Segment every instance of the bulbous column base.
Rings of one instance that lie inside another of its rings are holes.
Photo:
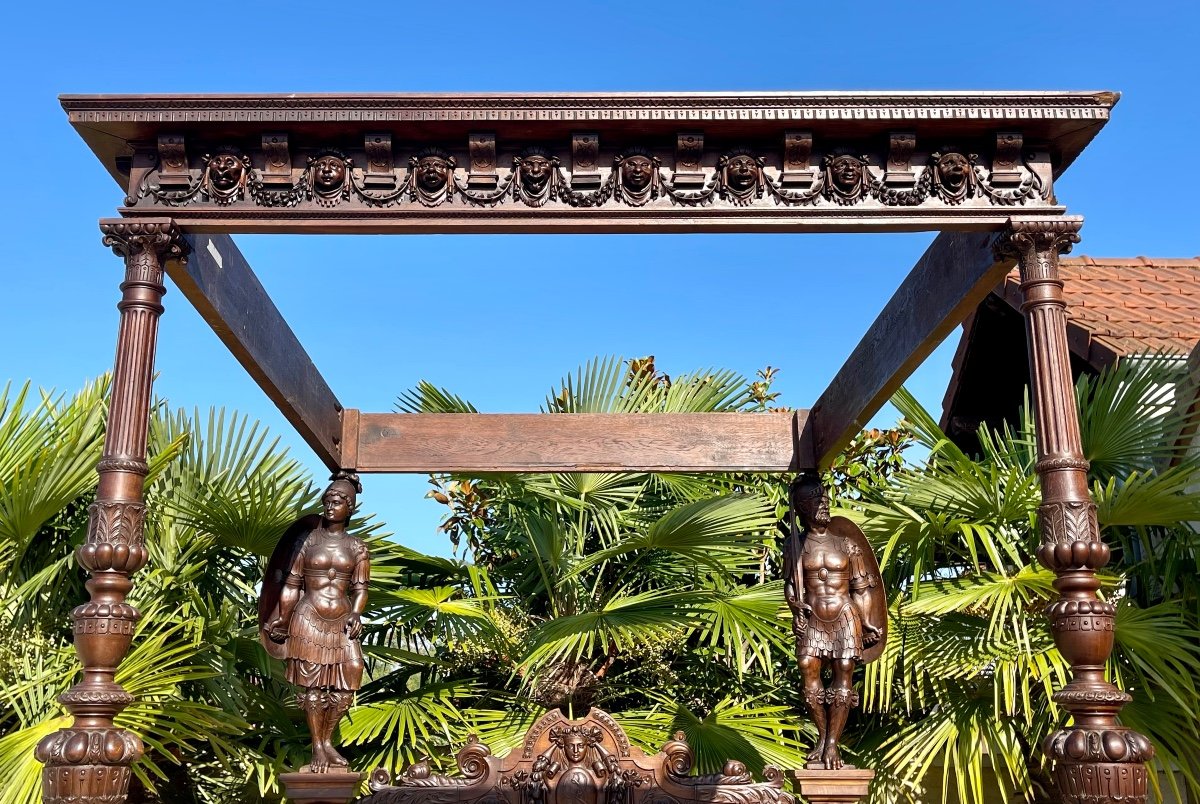
[[[125,801],[131,775],[130,766],[142,755],[143,747],[139,738],[127,730],[114,728],[68,728],[48,735],[37,745],[36,758],[44,764],[42,775],[43,804],[77,804],[85,801],[91,804],[114,804]]]
[[[1108,804],[1119,802],[1132,804],[1146,801],[1148,789],[1147,762],[1154,756],[1154,748],[1143,735],[1123,727],[1108,728],[1068,728],[1053,734],[1045,741],[1044,750],[1055,763],[1054,777],[1064,804]]]

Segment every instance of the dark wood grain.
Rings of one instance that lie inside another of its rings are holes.
[[[357,469],[361,472],[409,472],[454,471],[467,472],[657,471],[664,472],[739,471],[781,472],[812,467],[810,446],[801,437],[807,412],[790,413],[638,414],[394,414],[364,413],[360,415]]]
[[[264,289],[232,239],[226,235],[189,234],[184,235],[192,250],[187,262],[168,261],[168,274],[235,357],[327,466],[334,470],[340,465],[341,405]]]
[[[995,261],[991,247],[996,235],[984,232],[944,232],[934,240],[881,312],[812,409],[809,424],[817,463],[825,468],[945,337],[968,316],[1013,266],[1013,260]]]

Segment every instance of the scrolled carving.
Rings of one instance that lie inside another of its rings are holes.
[[[784,138],[784,146],[783,167],[779,183],[783,188],[807,188],[813,184],[815,172],[810,166],[813,139],[811,131],[786,131]]]
[[[102,221],[100,225],[103,245],[112,249],[114,253],[128,260],[141,254],[148,253],[154,255],[158,262],[169,258],[180,259],[186,257],[188,247],[174,221],[149,220]],[[158,273],[161,279],[161,268]]]
[[[717,166],[717,192],[720,197],[740,206],[748,205],[763,197],[766,185],[764,178],[765,160],[749,148],[738,148],[720,156]]]
[[[293,182],[292,175],[292,165],[289,147],[288,134],[280,132],[267,132],[262,135],[261,146],[264,159],[264,166],[260,173],[260,181],[262,185],[270,187],[291,187]]]
[[[916,183],[916,175],[912,170],[911,159],[916,146],[916,137],[914,132],[894,132],[889,135],[889,147],[884,177],[884,184],[890,186],[911,187]]]
[[[686,736],[681,730],[674,734],[672,739],[663,745],[661,752],[665,757],[664,767],[667,773],[677,776],[687,776],[691,771],[694,765],[694,752],[686,741]]]
[[[594,132],[577,132],[572,135],[572,165],[570,187],[575,190],[593,190],[599,187],[601,181],[601,177],[598,166],[599,144],[599,135]]]
[[[363,186],[389,189],[394,187],[396,183],[392,150],[392,137],[390,133],[384,132],[368,132],[364,137],[364,151],[366,155],[366,166],[363,177]]]
[[[189,168],[184,136],[177,134],[165,134],[157,137],[159,187],[166,189],[188,188],[193,184]]]
[[[996,134],[995,149],[990,177],[990,183],[996,187],[1004,187],[1022,184],[1022,164],[1021,153],[1024,142],[1023,135],[1019,132],[1000,132]]]
[[[464,778],[472,781],[479,780],[486,776],[490,770],[487,759],[491,754],[490,748],[479,740],[475,734],[470,734],[463,748],[456,755],[456,762],[460,772]]]
[[[467,184],[468,189],[486,191],[496,189],[498,184],[496,146],[496,136],[490,132],[474,132],[468,135],[468,142],[470,161]]]
[[[702,164],[704,149],[704,134],[700,132],[679,132],[676,137],[675,158],[675,168],[671,183],[678,189],[694,189],[704,186],[705,180]]]
[[[208,199],[222,206],[227,206],[245,196],[251,171],[251,163],[249,158],[234,148],[224,148],[203,157],[204,167],[200,183],[201,190]]]
[[[839,205],[854,205],[870,195],[872,185],[872,179],[868,165],[870,159],[865,155],[841,154],[831,154],[825,156],[822,162],[825,198]]]

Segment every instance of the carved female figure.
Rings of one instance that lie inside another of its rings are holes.
[[[360,688],[364,665],[359,639],[362,631],[361,615],[366,605],[369,576],[369,553],[364,543],[345,530],[361,486],[355,473],[338,472],[322,498],[323,514],[306,516],[294,523],[281,539],[272,556],[259,605],[260,639],[270,654],[285,661],[287,680],[301,689],[296,698],[306,717],[312,738],[313,761],[301,771],[318,773],[349,764],[332,746],[331,739],[338,722],[348,709],[354,692]]]

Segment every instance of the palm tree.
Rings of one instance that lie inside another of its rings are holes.
[[[1041,498],[1035,475],[1034,429],[1027,412],[1014,430],[980,431],[981,455],[972,458],[956,448],[912,396],[903,391],[893,400],[930,456],[923,465],[899,473],[856,508],[865,532],[880,547],[886,586],[899,591],[893,602],[894,636],[883,659],[868,669],[864,707],[873,716],[868,727],[888,735],[873,752],[876,760],[909,786],[941,787],[943,800],[982,800],[985,785],[995,784],[1005,796],[1039,802],[1060,800],[1039,748],[1039,739],[1064,723],[1064,715],[1049,696],[1066,682],[1067,669],[1039,615],[1053,596],[1053,574],[1035,564],[1035,513]],[[1156,764],[1161,771],[1177,770],[1193,797],[1200,792],[1200,610],[1194,571],[1200,542],[1188,522],[1200,520],[1200,498],[1188,493],[1200,467],[1198,455],[1177,454],[1172,436],[1185,424],[1169,405],[1174,377],[1169,360],[1128,361],[1096,378],[1083,377],[1076,386],[1084,439],[1103,536],[1115,549],[1103,578],[1107,596],[1118,603],[1116,646],[1107,670],[1116,684],[1133,692],[1136,700],[1122,711],[1122,721],[1149,736],[1158,748]],[[986,783],[984,769],[990,761],[995,781]],[[1175,788],[1174,773],[1164,775]]]
[[[544,707],[558,706],[578,716],[593,702],[605,705],[647,749],[655,750],[677,729],[689,734],[701,768],[712,772],[732,757],[760,770],[766,762],[792,768],[801,756],[801,735],[790,704],[777,701],[791,648],[780,583],[772,580],[782,496],[778,479],[750,476],[625,473],[565,473],[493,477],[435,476],[432,496],[450,507],[444,528],[470,559],[439,575],[433,589],[405,591],[397,622],[394,647],[435,655],[453,669],[441,678],[472,678],[487,688],[471,691],[472,709],[460,713],[495,747],[513,744]],[[629,361],[612,358],[593,361],[567,378],[544,400],[543,413],[754,412],[772,398],[766,373],[756,386],[730,371],[708,370],[672,379],[656,372],[652,359]],[[424,383],[400,398],[399,409],[409,412],[470,413],[476,408],[452,393]],[[380,699],[370,719],[343,730],[362,739],[378,739],[386,722],[402,719]]]

